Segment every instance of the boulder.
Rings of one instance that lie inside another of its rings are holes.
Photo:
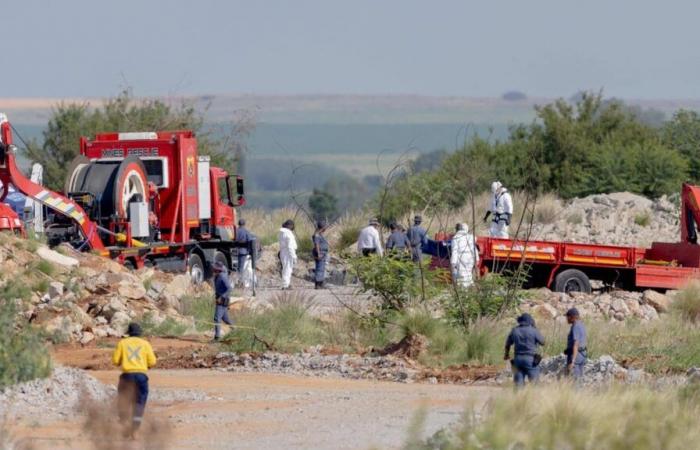
[[[557,310],[551,305],[547,303],[543,303],[538,305],[537,305],[532,309],[532,313],[535,317],[540,318],[546,320],[551,320],[555,318],[559,315]]]
[[[166,287],[163,292],[164,294],[168,294],[177,298],[179,298],[185,294],[190,286],[191,282],[191,278],[185,274],[176,275]]]
[[[83,332],[79,342],[82,345],[86,345],[91,342],[95,339],[95,335],[91,332]]]
[[[648,290],[643,292],[643,301],[648,304],[652,306],[658,313],[665,313],[669,311],[671,303],[671,299],[667,296],[658,292],[652,290]]]
[[[122,334],[126,331],[128,325],[132,318],[125,312],[119,311],[114,313],[114,314],[110,320],[110,326]]]
[[[62,296],[64,292],[64,284],[58,281],[53,281],[49,283],[48,293],[49,297],[49,298],[53,300]]]
[[[120,296],[130,299],[138,300],[144,298],[146,295],[146,290],[142,283],[134,284],[124,281],[122,281],[118,286],[117,291]]]
[[[52,263],[66,268],[70,268],[79,266],[79,261],[72,257],[63,255],[59,253],[44,246],[40,246],[37,250],[37,255],[43,259]]]
[[[179,299],[173,295],[165,292],[160,296],[160,302],[164,309],[169,309],[171,308],[179,311],[181,308],[181,303]]]

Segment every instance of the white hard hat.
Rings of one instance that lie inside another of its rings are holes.
[[[491,190],[494,194],[502,187],[502,183],[499,181],[494,181],[491,186]]]

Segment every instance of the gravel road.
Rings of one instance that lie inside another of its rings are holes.
[[[141,437],[137,443],[121,442],[119,436],[110,436],[107,427],[83,429],[84,415],[78,415],[72,420],[43,424],[28,422],[13,425],[14,437],[28,439],[35,449],[130,449],[135,448],[202,449],[337,449],[399,448],[412,419],[422,407],[427,411],[425,433],[430,434],[457,421],[468,403],[482,405],[498,388],[445,385],[411,384],[357,380],[327,379],[253,373],[230,373],[208,370],[169,370],[151,372],[151,384],[155,399],[148,407],[147,419],[159,424],[150,441]],[[119,374],[113,371],[95,371],[90,374],[106,383],[115,383]],[[184,399],[173,393],[187,388],[189,395]]]

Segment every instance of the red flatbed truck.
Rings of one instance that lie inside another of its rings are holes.
[[[532,240],[528,241],[487,237],[477,237],[480,259],[479,269],[482,274],[516,268],[523,261],[528,270],[526,287],[546,287],[559,292],[591,292],[591,280],[599,280],[606,284],[629,290],[648,289],[664,290],[681,288],[692,279],[700,279],[700,248],[697,244],[697,225],[700,221],[700,187],[684,183],[681,198],[681,241],[676,243],[655,242],[648,248],[565,242]],[[435,261],[437,265],[445,266],[444,261]]]

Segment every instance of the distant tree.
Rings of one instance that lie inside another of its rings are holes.
[[[316,220],[321,219],[333,220],[338,217],[337,198],[330,193],[319,189],[314,189],[308,200],[308,205],[311,210],[312,214]]]
[[[418,156],[411,164],[411,168],[414,173],[417,173],[425,171],[432,170],[440,166],[440,165],[445,159],[448,155],[447,151],[443,149],[439,149],[428,153],[423,153]]]
[[[674,115],[672,119],[663,126],[662,131],[662,140],[667,146],[676,150],[682,154],[688,162],[689,168],[689,179],[694,183],[700,183],[700,116],[696,111],[682,110],[678,110]]]
[[[186,129],[192,130],[197,134],[199,154],[211,156],[213,163],[232,171],[246,149],[243,142],[251,132],[251,121],[239,124],[233,124],[228,133],[219,133],[217,138],[213,132],[203,128],[203,116],[195,110],[192,105],[184,103],[174,107],[158,99],[135,100],[127,89],[116,97],[110,99],[102,105],[94,107],[88,103],[61,103],[54,108],[43,135],[44,139],[43,146],[32,142],[26,150],[27,157],[31,160],[42,164],[44,168],[44,181],[47,186],[56,190],[62,190],[68,165],[79,152],[79,140],[81,136],[92,138],[98,133],[107,132],[152,131]]]
[[[527,95],[521,91],[513,90],[512,91],[508,91],[503,94],[502,95],[502,99],[508,101],[522,101],[527,99]]]

